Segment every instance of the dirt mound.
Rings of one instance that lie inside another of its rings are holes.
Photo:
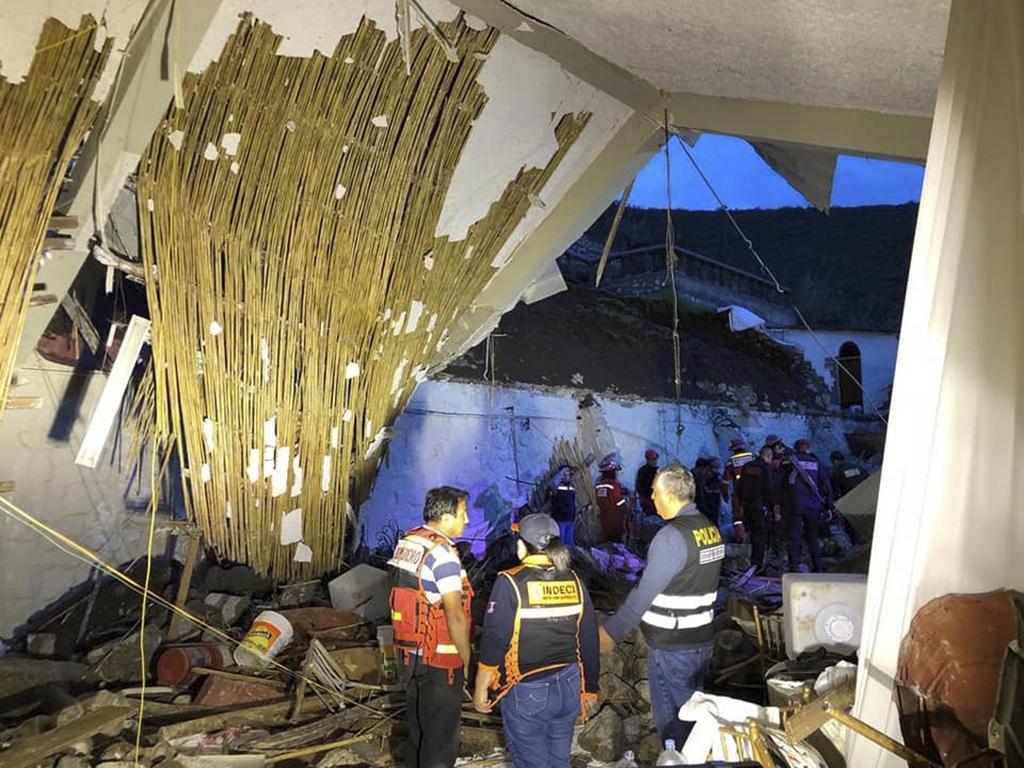
[[[505,315],[492,337],[493,371],[488,367],[486,343],[482,343],[448,365],[445,374],[460,378],[493,380],[502,384],[532,384],[573,387],[650,399],[675,399],[671,296],[664,294],[622,300],[587,288],[575,287],[532,305],[521,304]],[[750,407],[774,409],[821,408],[827,403],[824,385],[797,350],[781,345],[759,331],[730,332],[726,316],[681,306],[679,322],[681,400],[731,402]]]

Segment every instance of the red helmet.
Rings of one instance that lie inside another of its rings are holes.
[[[781,441],[780,437],[775,434],[769,434],[765,439],[765,445],[773,446]]]
[[[650,449],[645,452],[645,459],[649,461],[652,460],[658,460],[659,456],[658,452],[652,449]]]
[[[618,471],[622,468],[614,458],[608,457],[601,461],[598,466],[598,470],[602,472]]]
[[[734,450],[745,447],[746,444],[744,439],[740,437],[735,437],[730,440],[729,445],[731,450]]]
[[[798,452],[805,452],[809,451],[811,447],[811,443],[809,439],[805,438],[801,438],[796,440],[794,444],[794,450]]]

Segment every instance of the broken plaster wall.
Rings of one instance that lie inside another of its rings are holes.
[[[831,360],[839,355],[840,346],[847,342],[855,342],[861,353],[861,379],[866,394],[879,408],[887,404],[894,377],[899,338],[897,334],[860,331],[816,331],[812,333],[801,329],[786,328],[769,330],[770,335],[782,343],[797,346],[802,350],[805,359],[834,391],[837,385],[837,370]],[[865,397],[864,412],[873,412],[869,403]]]
[[[493,531],[501,532],[508,526],[508,512],[529,500],[533,484],[547,472],[556,442],[561,438],[572,441],[577,435],[578,402],[587,395],[587,390],[522,388],[492,388],[487,385],[449,381],[427,381],[417,390],[395,425],[395,433],[369,499],[360,509],[362,539],[372,550],[396,528],[405,531],[422,521],[422,504],[428,488],[450,484],[470,491],[470,523],[465,533],[479,553]],[[790,444],[800,437],[811,437],[816,454],[825,458],[834,448],[848,452],[843,433],[865,425],[829,415],[770,412],[739,413],[715,404],[676,404],[597,396],[623,463],[620,481],[631,490],[645,450],[652,447],[660,453],[660,466],[677,460],[690,468],[699,456],[718,455],[726,459],[728,439],[736,432],[721,429],[717,437],[713,425],[731,417],[753,443],[774,432]]]
[[[145,512],[148,493],[135,494],[127,472],[122,471],[128,446],[116,454],[108,448],[95,470],[74,465],[74,459],[107,377],[99,374],[77,373],[64,366],[54,365],[34,354],[21,371],[21,382],[11,390],[13,396],[30,392],[42,397],[40,408],[8,409],[0,423],[0,481],[13,481],[16,489],[3,495],[5,499],[50,528],[96,553],[107,563],[117,566],[146,552],[149,525]],[[52,544],[41,534],[5,515],[0,540],[0,569],[2,573],[2,598],[0,602],[0,637],[7,637],[31,615],[89,576],[90,566]],[[158,532],[154,544],[156,553],[164,552],[165,534]]]

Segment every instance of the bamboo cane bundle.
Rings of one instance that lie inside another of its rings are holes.
[[[404,406],[451,324],[494,273],[493,258],[585,125],[588,115],[565,115],[556,129],[560,149],[545,168],[522,171],[463,242],[434,236],[453,170],[487,96],[476,80],[482,58],[498,39],[495,30],[473,31],[460,20],[441,27],[461,55],[453,64],[423,29],[411,36],[411,75],[407,77],[400,47],[366,19],[329,57],[292,58],[275,55],[280,39],[264,24],[243,20],[215,64],[184,82],[184,108],[172,110],[142,159],[138,183],[143,260],[155,279],[147,283],[153,329],[157,438],[173,434],[180,441],[189,513],[221,554],[281,577],[302,577],[339,567],[343,559],[347,505],[367,497],[381,457],[389,426]]]
[[[77,32],[50,18],[44,24],[28,75],[17,86],[0,77],[0,351],[0,417],[4,410],[47,225],[68,164],[99,109],[90,97],[111,49],[109,39],[98,51],[95,46],[96,21],[90,16],[83,16]]]

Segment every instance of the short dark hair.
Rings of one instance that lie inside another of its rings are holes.
[[[840,462],[844,460],[844,456],[842,452],[837,450],[831,452],[830,457],[830,461],[840,461]]]
[[[693,501],[696,494],[695,482],[691,472],[680,464],[670,464],[658,470],[654,482],[658,484],[663,491],[674,496],[681,501]]]
[[[431,489],[427,492],[423,512],[424,522],[437,522],[446,514],[456,515],[461,502],[468,502],[469,494],[466,490],[450,486],[439,486]]]

